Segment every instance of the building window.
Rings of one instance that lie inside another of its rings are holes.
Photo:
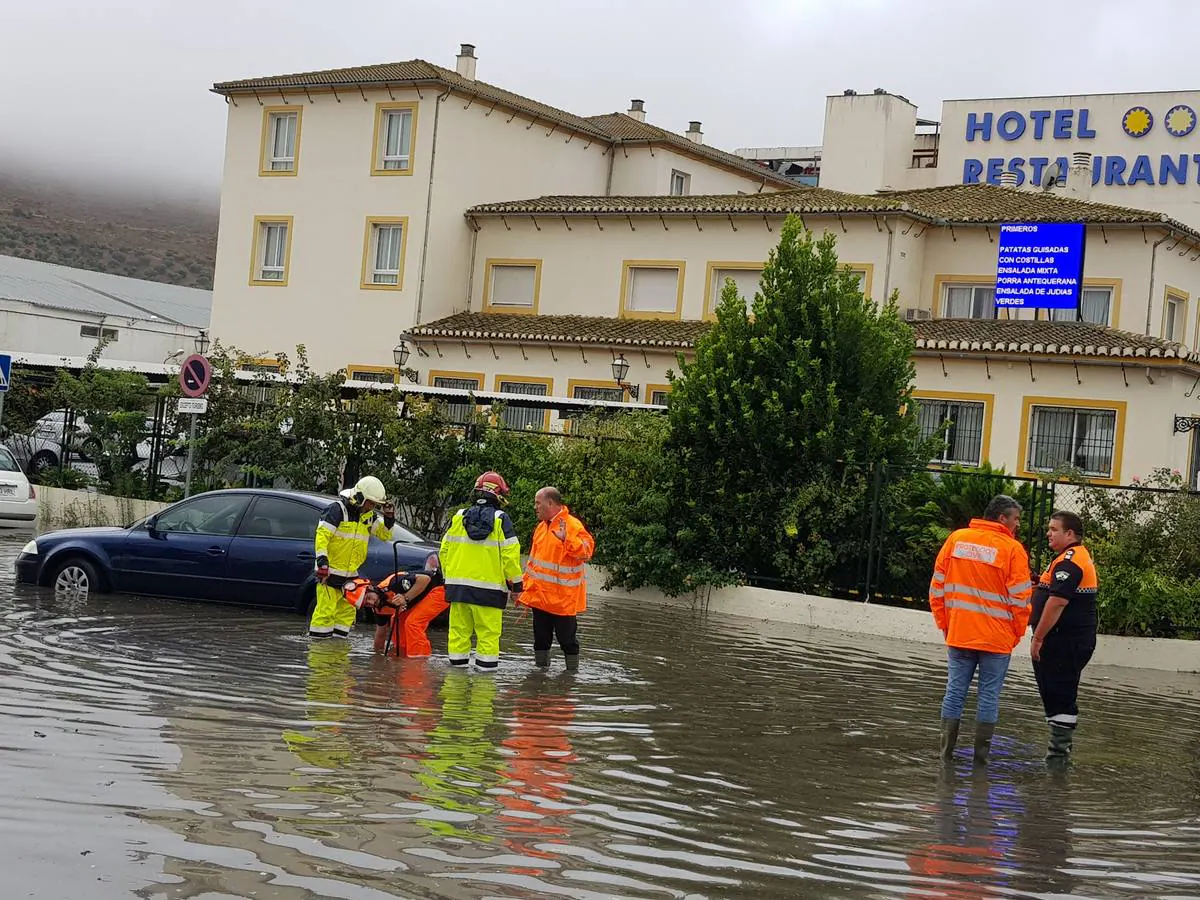
[[[478,374],[458,373],[430,373],[430,384],[435,387],[471,391],[476,392],[480,390],[483,382],[483,376]],[[465,423],[471,421],[474,403],[467,401],[443,401],[441,407],[445,416],[450,422]]]
[[[236,366],[239,371],[260,373],[277,374],[281,374],[282,370],[282,366],[279,360],[274,358],[240,358]]]
[[[1050,320],[1058,322],[1071,322],[1078,321],[1107,327],[1111,322],[1113,287],[1085,288],[1081,292],[1079,309],[1060,309],[1050,310]]]
[[[117,329],[97,326],[93,325],[82,325],[80,328],[80,336],[84,338],[114,342],[118,341],[119,334]]]
[[[684,266],[683,261],[625,261],[623,268],[623,278],[621,304],[621,316],[634,318],[679,318],[682,305]]]
[[[1174,292],[1169,289],[1165,299],[1163,318],[1162,336],[1165,340],[1183,343],[1186,339],[1186,312],[1188,297]]]
[[[365,365],[351,365],[346,368],[346,380],[374,383],[393,384],[398,383],[398,370],[394,367],[388,367]]]
[[[403,271],[408,220],[404,217],[368,218],[366,228],[361,287],[369,289],[385,289],[400,290],[403,285]]]
[[[483,307],[484,311],[526,313],[537,313],[540,290],[541,260],[490,259],[486,262]]]
[[[549,410],[541,408],[514,407],[506,404],[501,415],[501,421],[504,427],[515,430],[534,431],[549,431]],[[549,396],[552,389],[552,379],[532,379],[502,376],[496,376],[496,390],[502,393],[544,397]]]
[[[260,175],[293,175],[297,172],[301,109],[295,106],[265,107],[262,141],[262,157],[260,167]]]
[[[995,285],[947,285],[944,290],[943,301],[943,318],[992,319],[996,317],[995,304]]]
[[[917,396],[920,437],[922,441],[941,436],[945,443],[931,460],[936,463],[977,467],[983,464],[983,448],[986,407],[983,402],[948,399],[923,399]]]
[[[669,400],[671,389],[670,385],[655,385],[651,384],[646,386],[645,391],[646,402],[651,406],[665,407],[669,405]]]
[[[405,103],[386,103],[377,105],[377,114],[374,143],[374,155],[372,171],[374,175],[407,175],[412,173],[412,153],[416,130],[417,102]]]
[[[739,296],[746,300],[748,304],[752,302],[759,288],[762,274],[762,264],[722,263],[710,263],[705,315],[711,317],[720,301],[727,279],[734,280]]]
[[[673,196],[687,196],[690,192],[690,174],[677,170],[673,170],[671,174],[670,193]]]
[[[277,286],[286,286],[288,279],[288,267],[290,255],[291,217],[283,217],[276,219],[257,217],[255,221],[255,243],[251,277],[251,284]]]
[[[1117,411],[1113,409],[1080,409],[1034,405],[1030,407],[1029,434],[1027,453],[1029,471],[1047,473],[1062,469],[1076,469],[1090,477],[1110,479],[1115,477],[1114,462],[1117,445]]]
[[[856,280],[857,284],[857,288],[864,296],[869,298],[871,294],[871,280],[869,270],[865,268],[853,267],[849,267],[849,272]]]

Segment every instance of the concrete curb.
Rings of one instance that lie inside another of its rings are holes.
[[[607,591],[600,589],[606,577],[602,569],[589,566],[588,579],[592,594],[597,596],[629,599],[638,602],[692,608],[703,608],[706,612],[761,620],[782,622],[849,633],[891,638],[918,643],[940,645],[944,640],[926,611],[867,604],[812,595],[746,587],[723,588],[671,599],[653,588],[630,591],[617,588]],[[1200,674],[1200,641],[1124,637],[1100,635],[1092,665]],[[1029,641],[1027,636],[1013,653],[1016,657],[1028,659]]]

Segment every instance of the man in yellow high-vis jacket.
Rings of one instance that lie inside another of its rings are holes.
[[[395,520],[395,508],[386,502],[386,490],[377,477],[365,476],[351,489],[342,491],[336,501],[327,508],[318,523],[315,538],[316,572],[318,579],[316,605],[310,622],[309,635],[315,637],[348,636],[355,622],[357,610],[345,597],[342,589],[347,581],[357,576],[359,568],[367,559],[369,540],[373,536],[382,541],[390,541]]]
[[[494,672],[498,666],[503,613],[510,592],[518,594],[523,587],[519,540],[511,520],[501,507],[510,490],[503,478],[495,472],[486,472],[477,478],[472,506],[457,511],[442,541],[439,555],[445,580],[445,594],[450,607],[448,650],[450,663],[458,668],[469,665],[472,634],[476,636],[475,667],[480,672]]]

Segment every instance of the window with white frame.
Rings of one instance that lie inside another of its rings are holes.
[[[378,285],[400,285],[404,229],[403,223],[373,223],[371,230],[371,245],[369,251],[370,266],[368,274],[368,283]]]
[[[546,413],[544,409],[536,408],[514,407],[506,404],[501,417],[504,427],[511,429],[541,431],[545,427]],[[531,396],[548,396],[548,385],[543,382],[529,382],[510,380],[499,380],[498,385],[498,392]]]
[[[1165,302],[1162,337],[1169,341],[1183,342],[1185,338],[1186,326],[1186,300],[1179,296],[1168,294]]]
[[[679,301],[680,269],[673,267],[629,266],[627,270],[626,300],[625,305],[626,311],[638,313],[661,313],[674,314],[678,308]]]
[[[492,264],[490,268],[490,282],[488,286],[488,306],[493,307],[532,310],[535,306],[538,270],[536,265],[512,264]]]
[[[735,283],[739,296],[751,303],[759,289],[762,273],[762,268],[714,268],[711,283],[711,294],[709,298],[709,311],[715,311],[724,290],[727,278]]]
[[[385,171],[405,172],[410,170],[411,164],[413,121],[413,110],[409,108],[383,108],[380,113],[378,158],[377,163],[378,169]]]
[[[993,285],[946,285],[944,289],[942,314],[944,318],[959,318],[990,319],[995,318],[995,289]]]
[[[858,269],[850,268],[850,274],[856,278],[858,291],[865,295],[867,291],[867,271],[864,269]]]
[[[268,133],[267,158],[264,162],[266,170],[280,172],[295,172],[296,162],[296,152],[299,122],[299,114],[295,110],[287,112],[272,112],[268,114]]]
[[[1052,321],[1064,322],[1079,321],[1096,325],[1106,326],[1110,325],[1113,293],[1113,287],[1097,287],[1093,288],[1084,288],[1081,292],[1079,309],[1058,309],[1050,310],[1050,317]]]
[[[448,376],[435,376],[432,380],[434,387],[474,391],[479,391],[481,386],[480,380],[475,377],[446,375]],[[444,413],[449,422],[464,423],[470,421],[473,404],[469,401],[448,401],[443,404]]]
[[[282,283],[286,281],[287,254],[289,235],[289,224],[285,222],[261,221],[259,225],[256,272],[258,281]]]
[[[983,464],[982,454],[985,413],[985,406],[983,402],[918,398],[918,421],[921,441],[940,436],[944,443],[932,461],[937,463],[977,467]]]
[[[677,170],[673,170],[671,174],[670,193],[673,196],[687,196],[690,192],[690,174]]]
[[[1089,477],[1112,478],[1116,445],[1117,411],[1110,409],[1081,409],[1041,406],[1033,406],[1030,411],[1029,440],[1027,451],[1028,470],[1038,472],[1052,472],[1063,469],[1077,469]]]

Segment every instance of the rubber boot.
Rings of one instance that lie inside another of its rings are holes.
[[[990,723],[976,722],[974,746],[974,764],[984,766],[987,762],[991,744],[994,734],[996,723]]]
[[[1049,723],[1050,736],[1046,760],[1060,760],[1065,761],[1070,755],[1072,749],[1073,729]]]
[[[535,650],[535,666],[542,669],[548,669],[550,665],[550,650]]]
[[[954,751],[957,743],[960,725],[960,720],[942,718],[941,725],[940,758],[944,761],[948,762],[952,760]]]
[[[567,672],[576,672],[579,668],[579,654],[565,654],[566,668]]]

